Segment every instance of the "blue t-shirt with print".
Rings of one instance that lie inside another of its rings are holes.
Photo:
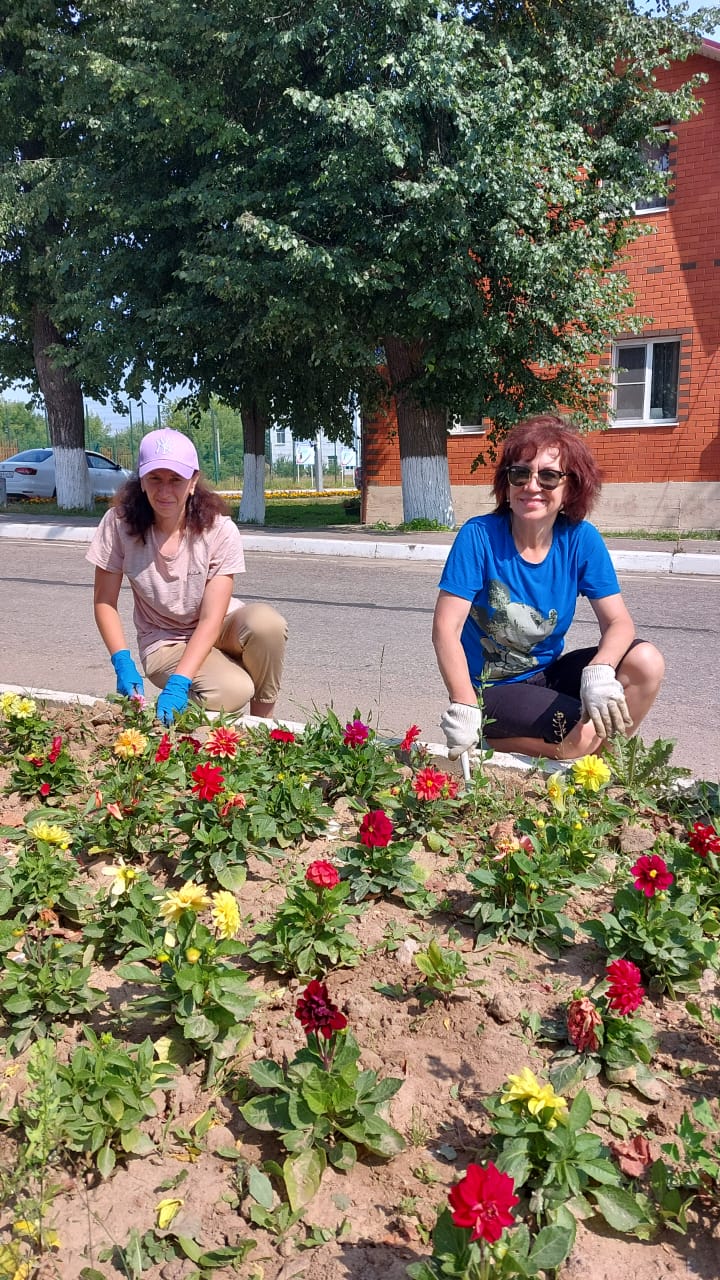
[[[471,601],[471,609],[460,636],[474,687],[482,683],[523,680],[546,667],[562,653],[564,638],[573,620],[578,594],[593,600],[620,593],[620,587],[607,549],[597,529],[586,521],[571,523],[561,514],[554,525],[552,546],[541,564],[530,564],[521,557],[513,540],[509,516],[502,512],[472,518],[460,528],[446,562],[439,586],[446,592]]]

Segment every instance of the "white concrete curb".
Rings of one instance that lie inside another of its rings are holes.
[[[450,549],[449,545],[366,540],[299,537],[286,537],[270,534],[242,532],[244,548],[248,551],[270,553],[315,555],[372,559],[392,559],[444,563]],[[610,553],[614,567],[620,572],[720,576],[720,555],[676,552],[627,551],[612,549]],[[0,522],[0,536],[24,541],[31,540],[90,543],[97,526],[81,526]]]

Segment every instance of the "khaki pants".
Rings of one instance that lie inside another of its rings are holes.
[[[192,698],[214,711],[238,711],[254,698],[262,702],[273,703],[278,696],[282,674],[287,636],[287,622],[272,606],[259,602],[240,607],[227,617],[217,642],[193,679],[190,694]],[[161,689],[176,669],[186,647],[185,642],[173,642],[151,652],[144,661],[145,675]]]

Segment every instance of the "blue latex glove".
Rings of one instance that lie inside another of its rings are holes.
[[[133,661],[129,650],[120,650],[111,655],[111,661],[117,676],[116,691],[119,695],[130,697],[137,692],[144,697],[144,688],[143,679]]]
[[[174,673],[169,678],[156,703],[156,716],[164,725],[171,725],[175,715],[183,712],[187,706],[192,682],[191,679]]]

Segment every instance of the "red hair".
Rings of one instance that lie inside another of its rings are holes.
[[[567,519],[574,523],[583,520],[592,509],[600,493],[601,485],[600,473],[595,459],[576,428],[570,421],[558,415],[548,413],[536,415],[512,428],[504,442],[503,451],[495,472],[493,486],[498,512],[506,507],[508,496],[507,469],[514,464],[530,462],[542,451],[549,448],[558,450],[560,468],[566,472],[563,512]]]

